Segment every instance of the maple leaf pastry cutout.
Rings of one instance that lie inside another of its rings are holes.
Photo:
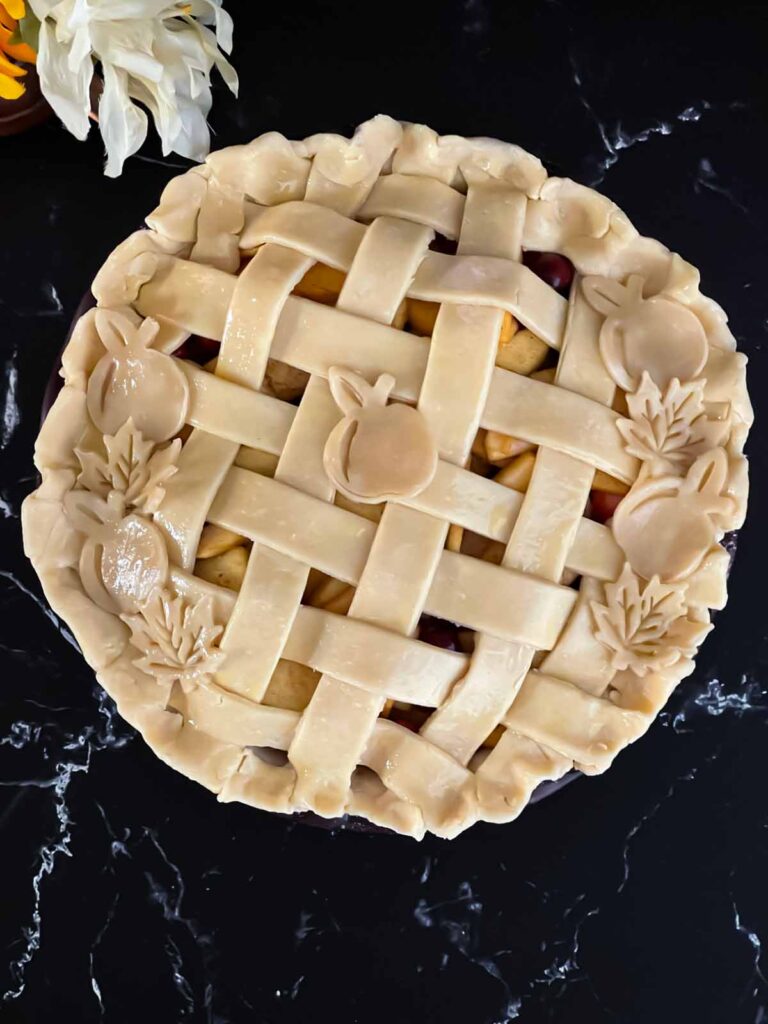
[[[177,463],[181,448],[181,441],[177,439],[168,444],[159,445],[145,438],[130,417],[114,435],[103,435],[104,452],[75,450],[81,469],[78,479],[78,486],[107,499],[111,491],[123,496],[124,506],[150,516],[159,508],[165,494],[165,485],[177,470]]]
[[[729,429],[728,418],[718,419],[710,418],[704,402],[704,379],[682,383],[674,377],[662,392],[647,372],[643,372],[641,382],[636,392],[625,396],[630,418],[620,419],[617,424],[628,452],[648,464],[652,472],[685,472],[698,456],[721,445],[726,439]]]
[[[133,663],[142,670],[164,683],[179,681],[185,691],[205,683],[221,665],[225,655],[217,646],[224,627],[214,622],[211,597],[205,596],[193,604],[180,596],[172,596],[166,589],[156,588],[134,614],[121,616],[131,630],[131,642],[143,655]]]
[[[618,671],[629,669],[640,676],[669,667],[682,658],[693,658],[698,647],[712,627],[709,622],[701,622],[688,618],[685,596],[687,585],[683,583],[664,584],[656,576],[641,586],[640,579],[626,563],[618,581],[605,585],[605,603],[591,602],[596,638],[612,652],[611,665]]]

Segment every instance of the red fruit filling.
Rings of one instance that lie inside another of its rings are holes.
[[[523,264],[539,277],[562,295],[567,296],[574,278],[575,269],[571,261],[566,257],[556,253],[533,251],[525,251],[523,255]]]
[[[419,623],[418,638],[424,642],[451,651],[460,651],[458,626],[452,622],[427,615],[423,615]]]
[[[205,364],[218,355],[220,342],[195,335],[191,335],[173,354],[179,358],[186,359],[201,365]]]

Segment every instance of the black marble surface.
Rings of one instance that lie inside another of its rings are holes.
[[[2,692],[0,707],[0,1022],[309,1022],[575,1022],[637,1024],[760,1024],[768,1019],[768,863],[768,714],[765,579],[766,458],[764,429],[759,420],[750,444],[753,485],[751,511],[731,580],[731,601],[704,647],[696,674],[683,684],[646,738],[620,756],[608,775],[571,784],[508,827],[478,826],[452,843],[326,832],[216,800],[160,763],[119,719],[85,667],[65,626],[49,611],[20,547],[19,505],[34,483],[31,454],[45,381],[79,298],[111,247],[137,226],[180,161],[163,160],[150,144],[116,182],[102,178],[100,140],[79,144],[52,122],[20,138],[0,140],[2,239],[0,250],[0,645]],[[259,4],[228,0],[237,23],[235,56],[243,86],[237,103],[219,88],[211,121],[217,146],[243,141],[269,128],[297,138],[319,130],[345,131],[379,110],[449,132],[492,135],[516,141],[542,157],[551,170],[600,187],[619,202],[642,232],[660,238],[701,267],[704,289],[724,305],[751,364],[751,388],[759,411],[768,371],[765,29],[763,5],[730,3],[709,15],[705,5],[463,2]]]

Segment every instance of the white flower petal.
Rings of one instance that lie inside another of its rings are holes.
[[[103,65],[114,64],[134,75],[152,81],[159,81],[163,73],[163,66],[153,53],[154,36],[152,23],[122,22],[119,26],[101,22],[94,25],[93,34],[94,49]]]
[[[88,5],[90,20],[105,22],[128,21],[148,21],[163,17],[174,16],[179,16],[179,8],[173,0],[89,0]]]
[[[51,15],[63,29],[72,35],[84,26],[87,26],[92,19],[92,11],[88,0],[63,0],[51,11]]]
[[[69,131],[81,140],[86,138],[90,127],[89,115],[91,107],[89,90],[93,72],[93,62],[89,54],[74,71],[68,66],[69,48],[57,41],[55,30],[50,21],[42,21],[40,30],[37,68],[43,93],[51,106]]]
[[[191,14],[204,24],[215,23],[215,36],[218,44],[225,53],[231,53],[233,38],[233,22],[231,16],[221,5],[221,0],[192,0],[191,7]]]
[[[150,113],[161,141],[162,152],[164,156],[168,156],[172,151],[172,142],[179,129],[180,123],[174,108],[161,97],[156,88],[150,89],[138,78],[130,77],[129,93],[131,97],[145,106]]]
[[[107,64],[104,68],[104,89],[99,106],[99,125],[106,148],[108,157],[105,172],[109,177],[116,177],[121,173],[124,160],[138,150],[146,138],[148,121],[146,114],[131,101],[128,92],[128,74]]]
[[[179,103],[178,110],[181,122],[180,129],[173,141],[173,151],[190,159],[201,161],[206,157],[210,147],[210,135],[205,116],[196,102],[177,94],[177,99]],[[207,106],[210,107],[210,93],[207,99]]]
[[[27,6],[29,6],[37,18],[42,21],[49,16],[55,7],[59,4],[59,0],[26,0]]]
[[[217,67],[225,83],[232,93],[237,97],[239,88],[239,81],[237,72],[216,46],[216,38],[212,32],[203,25],[196,25],[195,27],[201,38],[202,45],[211,62]]]

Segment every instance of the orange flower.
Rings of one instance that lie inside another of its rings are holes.
[[[25,90],[24,85],[18,80],[28,73],[17,62],[35,63],[36,54],[26,43],[11,41],[17,28],[18,20],[26,15],[24,0],[0,0],[0,98],[12,100],[21,96]]]

